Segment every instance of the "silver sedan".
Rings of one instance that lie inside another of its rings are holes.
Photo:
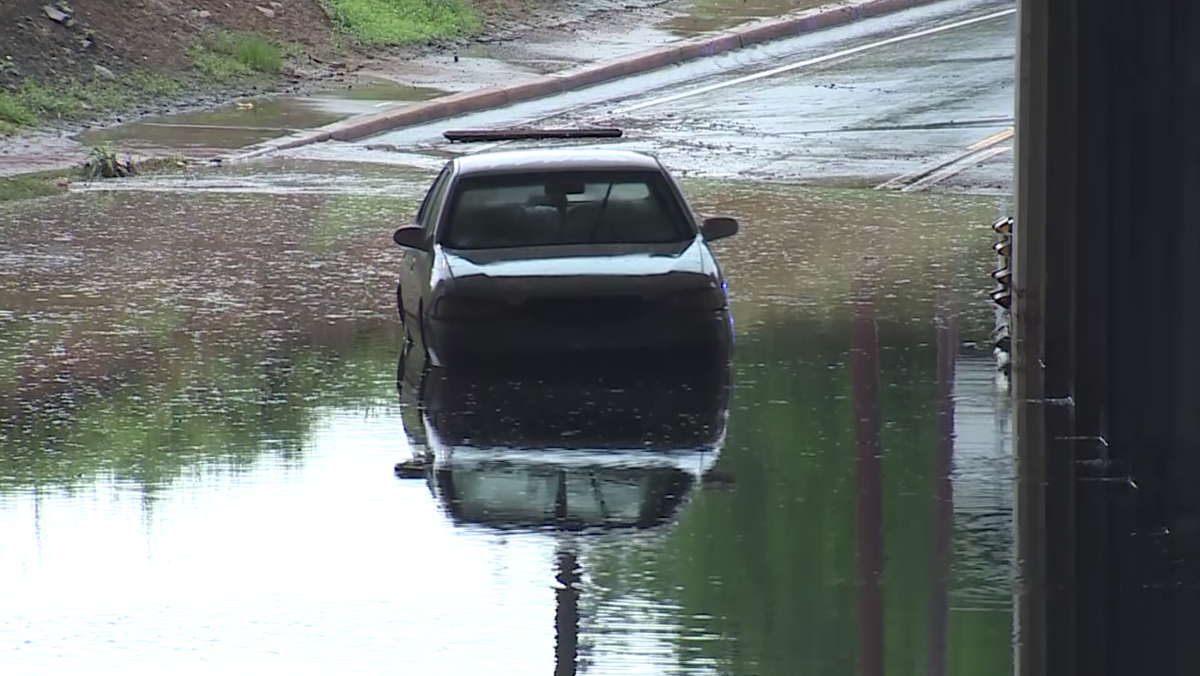
[[[396,300],[408,341],[423,348],[434,364],[446,366],[479,357],[623,351],[712,352],[728,355],[733,339],[726,281],[708,243],[737,233],[738,222],[721,216],[697,222],[676,181],[654,156],[631,151],[586,149],[537,149],[481,153],[449,160],[429,189],[412,225],[399,228],[393,238],[404,252]]]

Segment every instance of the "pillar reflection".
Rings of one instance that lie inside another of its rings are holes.
[[[556,593],[555,636],[555,676],[574,676],[577,671],[579,636],[579,595],[578,584],[581,579],[581,573],[576,554],[571,547],[561,547],[557,554],[557,568],[556,579],[559,584]]]
[[[930,555],[927,645],[928,675],[933,676],[945,676],[949,606],[948,588],[952,562],[953,490],[951,478],[954,444],[954,420],[955,412],[954,393],[955,367],[958,349],[958,330],[951,293],[944,287],[939,293],[935,323],[937,363],[936,368],[935,437],[932,511],[932,538]]]
[[[883,600],[881,582],[883,569],[882,466],[880,432],[879,351],[873,291],[869,280],[861,279],[856,283],[851,330],[851,372],[855,419],[858,575],[860,587],[858,602],[859,644],[859,672],[861,676],[882,676],[884,648]]]

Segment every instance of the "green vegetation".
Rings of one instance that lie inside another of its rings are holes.
[[[397,46],[433,42],[475,34],[483,26],[480,16],[472,6],[462,0],[320,0],[338,25],[360,44],[368,46]]]
[[[13,93],[5,92],[0,92],[0,120],[14,127],[34,124],[37,120],[37,116],[30,107]]]
[[[0,90],[0,133],[11,133],[20,128],[44,122],[80,120],[127,109],[139,103],[156,102],[177,94],[180,86],[175,80],[163,75],[141,72],[124,75],[115,82],[98,79],[87,81],[69,81],[54,85],[44,85],[27,80],[14,90]]]
[[[114,82],[99,77],[87,80],[69,80],[49,85],[27,80],[13,90],[0,90],[0,135],[12,134],[24,128],[46,123],[91,119],[132,109],[136,106],[159,103],[179,95],[183,86],[177,79],[165,74],[142,71],[120,75]],[[206,36],[191,49],[190,54],[201,76],[211,82],[225,82],[260,75],[274,74],[281,71],[285,56],[300,54],[297,45],[276,43],[258,34],[217,31]],[[10,63],[0,59],[0,64]]]
[[[4,202],[48,196],[59,193],[65,189],[61,183],[64,178],[74,174],[74,171],[64,170],[32,173],[0,178],[0,203]]]
[[[84,162],[83,170],[85,177],[90,179],[105,178],[117,178],[129,176],[135,173],[135,167],[131,158],[126,158],[122,160],[112,148],[110,144],[106,143],[92,148],[88,160]]]
[[[190,54],[197,68],[204,77],[216,81],[227,81],[259,74],[275,74],[282,70],[284,47],[259,34],[246,32],[213,31],[191,48]]]

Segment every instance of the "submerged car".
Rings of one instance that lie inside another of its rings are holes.
[[[627,150],[557,148],[480,153],[451,159],[434,180],[412,224],[397,229],[393,239],[404,250],[396,301],[408,342],[420,345],[437,365],[477,356],[590,351],[661,350],[677,353],[699,351],[728,354],[733,338],[726,283],[708,243],[738,233],[737,220],[720,216],[698,223],[677,182],[655,156]]]

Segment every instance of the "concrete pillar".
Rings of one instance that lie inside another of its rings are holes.
[[[1013,381],[1016,407],[1018,592],[1016,605],[1018,674],[1200,674],[1200,429],[1200,129],[1200,3],[1190,0],[1021,0],[1020,17],[1014,299]]]

